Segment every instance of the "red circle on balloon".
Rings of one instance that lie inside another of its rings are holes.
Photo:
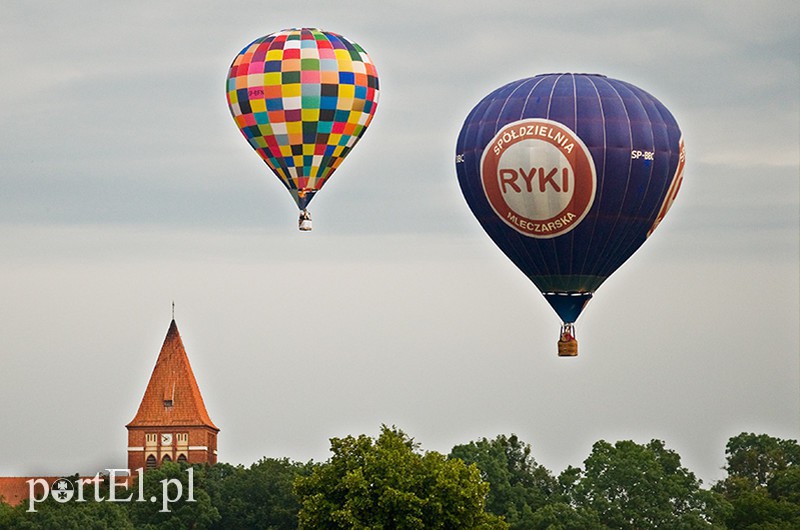
[[[587,147],[573,131],[561,123],[546,119],[534,118],[512,122],[500,129],[484,149],[480,165],[483,190],[494,212],[509,226],[526,236],[545,239],[563,235],[577,226],[590,210],[596,193],[596,172],[593,160]]]

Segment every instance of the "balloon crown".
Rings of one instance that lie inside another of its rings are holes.
[[[549,72],[551,73],[538,74],[542,76],[559,75],[572,75],[589,76],[607,78],[607,76],[603,74],[595,73],[582,73],[562,72]]]

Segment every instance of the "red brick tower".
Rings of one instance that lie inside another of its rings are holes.
[[[192,463],[217,463],[217,435],[219,430],[212,422],[206,409],[174,319],[171,323],[143,398],[135,417],[126,427],[128,431],[128,468],[133,472],[139,468],[150,469],[166,461],[178,461]]]

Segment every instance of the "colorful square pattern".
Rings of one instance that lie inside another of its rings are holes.
[[[227,97],[231,112],[238,126],[251,145],[289,190],[302,209],[331,175],[363,134],[372,119],[378,102],[379,86],[375,66],[363,48],[339,35],[315,29],[302,28],[285,30],[257,39],[241,51],[230,67],[227,83]]]

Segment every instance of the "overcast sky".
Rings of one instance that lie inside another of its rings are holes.
[[[382,423],[398,425],[428,449],[446,453],[456,444],[513,432],[532,445],[534,458],[555,473],[584,461],[596,440],[664,440],[708,484],[723,476],[725,442],[743,430],[797,439],[800,426],[800,4],[794,0],[768,2],[636,1],[575,2],[497,1],[75,2],[0,2],[0,455],[0,475],[90,473],[126,465],[127,424],[136,412],[171,319],[171,305],[212,420],[220,427],[219,460],[248,465],[263,456],[326,460],[331,436],[377,434]],[[602,286],[578,322],[579,358],[557,358],[558,319],[538,291],[486,237],[461,196],[454,168],[455,140],[468,111],[487,93],[510,81],[546,72],[597,72],[633,83],[654,95],[673,112],[684,133],[687,155],[684,183],[675,205],[654,236]],[[226,70],[239,50],[258,37],[289,27],[316,27],[342,34],[365,47],[379,69],[381,99],[370,129],[312,204],[314,232],[299,233],[292,198],[243,139],[229,115],[225,95]]]

